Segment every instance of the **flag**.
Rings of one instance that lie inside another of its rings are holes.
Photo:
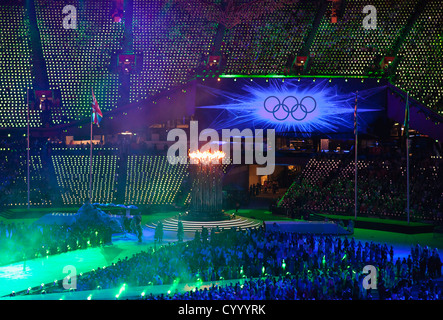
[[[409,138],[409,105],[408,98],[408,94],[407,92],[406,102],[405,111],[404,128],[404,134],[406,138]]]
[[[92,123],[97,124],[98,127],[99,125],[99,124],[103,116],[103,115],[99,107],[98,103],[94,94],[93,89],[92,90]]]

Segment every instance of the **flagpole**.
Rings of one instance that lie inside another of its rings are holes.
[[[410,184],[409,169],[409,112],[408,97],[408,93],[407,91],[406,102],[406,108],[408,108],[406,116],[405,123],[407,122],[408,126],[403,129],[408,131],[406,133],[405,131],[406,137],[406,162],[407,190],[407,222],[409,225],[410,217],[410,187],[409,182]]]
[[[30,132],[29,113],[29,86],[27,89],[27,208],[29,211],[30,207]]]
[[[358,197],[358,187],[357,183],[358,169],[357,160],[358,162],[358,154],[357,150],[358,146],[358,135],[357,114],[357,101],[358,91],[356,92],[355,103],[354,120],[355,148],[354,146],[355,152],[355,161],[354,159],[355,164],[354,191],[354,195],[355,209],[354,207],[355,215],[355,219],[357,219]]]
[[[92,141],[93,135],[92,137],[93,131],[93,122],[91,118],[90,129],[90,161],[89,180],[89,200],[91,204],[92,202],[92,167],[93,163],[92,158],[92,149],[93,149],[92,145]]]
[[[89,183],[89,199],[91,203],[92,201],[92,174],[93,160],[92,156],[93,142],[93,124],[96,123],[98,127],[101,117],[103,116],[99,107],[92,88],[91,87],[92,99],[92,112],[90,128],[90,162]]]

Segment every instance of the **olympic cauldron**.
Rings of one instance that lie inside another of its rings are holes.
[[[226,155],[221,151],[216,151],[212,152],[208,151],[196,151],[190,153],[189,156],[191,161],[190,172],[193,179],[190,207],[189,213],[187,219],[192,220],[220,220],[224,217],[222,209],[223,196],[222,191],[222,166],[221,162]]]

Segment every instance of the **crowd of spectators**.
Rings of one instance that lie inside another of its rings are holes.
[[[190,241],[164,245],[134,254],[131,258],[120,259],[112,265],[81,274],[77,280],[77,290],[85,290],[117,288],[125,284],[132,287],[167,284],[190,283],[202,283],[206,281],[236,280],[237,283],[186,292],[176,292],[166,295],[147,295],[140,298],[147,299],[298,299],[304,300],[359,299],[440,299],[440,289],[435,284],[434,279],[441,277],[441,263],[438,251],[417,245],[411,249],[411,253],[407,259],[395,259],[393,246],[371,242],[361,242],[354,239],[325,235],[305,235],[293,233],[267,232],[263,228],[238,231],[230,230],[215,233],[211,231],[208,237],[200,237]],[[369,264],[377,268],[377,290],[366,290],[363,286],[363,267]]]
[[[381,156],[374,159],[359,160],[358,179],[358,215],[398,219],[404,218],[406,214],[406,162],[404,158],[391,156],[387,158]],[[310,210],[320,213],[326,213],[348,215],[354,214],[354,198],[355,194],[354,175],[354,160],[343,158],[335,160],[341,162],[337,169],[331,170],[329,176],[319,177],[315,179],[301,174],[289,189],[280,205],[287,210],[287,215],[297,215],[299,211]],[[443,176],[443,167],[438,158],[427,158],[425,159],[411,159],[410,166],[410,217],[415,220],[428,220],[438,223],[443,223],[443,189],[439,182]],[[318,158],[324,157],[321,154]]]

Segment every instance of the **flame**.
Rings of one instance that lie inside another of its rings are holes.
[[[222,159],[225,157],[225,153],[221,151],[209,152],[211,151],[208,151],[202,152],[198,150],[190,153],[189,156],[191,160],[195,160],[197,163],[208,164],[213,163],[217,163]]]

